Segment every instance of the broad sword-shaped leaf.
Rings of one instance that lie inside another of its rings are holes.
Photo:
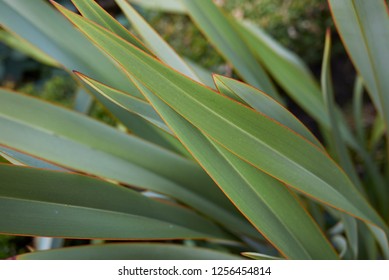
[[[130,74],[141,82],[159,98],[175,111],[186,119],[208,137],[249,164],[259,169],[301,192],[321,202],[353,215],[360,219],[379,227],[388,233],[387,225],[355,188],[350,180],[344,173],[325,152],[311,144],[307,140],[271,119],[227,98],[185,77],[109,32],[84,19],[62,8],[58,7],[68,18],[100,46],[104,50],[121,63]]]

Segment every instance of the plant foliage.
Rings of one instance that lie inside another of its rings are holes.
[[[92,0],[72,0],[80,15],[54,2],[49,4],[44,1],[0,0],[0,22],[4,28],[34,46],[34,54],[72,73],[80,87],[74,108],[80,112],[63,108],[4,88],[0,89],[0,153],[9,163],[0,164],[0,232],[6,234],[102,240],[103,244],[61,249],[22,255],[20,259],[61,258],[161,259],[240,259],[241,255],[252,258],[327,259],[389,258],[388,236],[389,232],[389,174],[388,170],[389,80],[385,78],[389,61],[386,51],[389,41],[389,20],[385,1],[328,0],[336,28],[359,74],[354,95],[355,127],[350,127],[335,102],[330,63],[331,34],[327,32],[320,85],[300,58],[282,46],[254,24],[228,15],[210,0],[198,1],[183,0],[165,1],[157,9],[187,14],[224,58],[230,63],[242,81],[215,74],[180,56],[158,34],[132,4],[151,5],[148,1],[115,0],[129,21],[134,32],[129,31]],[[286,108],[285,93],[318,123],[323,137],[319,139]],[[366,132],[360,119],[364,88],[377,109],[377,124],[371,136]],[[91,97],[96,99],[121,123],[116,129],[87,116]],[[121,240],[126,242],[111,244],[109,240]],[[386,160],[376,160],[377,153]],[[139,243],[146,240],[159,242]]]

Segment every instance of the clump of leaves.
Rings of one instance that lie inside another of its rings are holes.
[[[101,102],[122,124],[123,129],[115,129],[81,114],[4,89],[0,93],[0,144],[2,154],[14,164],[31,166],[0,165],[2,184],[0,188],[0,233],[106,240],[160,240],[153,243],[124,243],[95,245],[27,254],[20,258],[191,259],[239,259],[237,252],[252,258],[327,259],[389,258],[388,235],[389,195],[387,169],[388,148],[384,150],[386,162],[377,162],[368,147],[373,138],[359,125],[351,131],[335,101],[330,68],[331,35],[327,31],[320,86],[298,56],[284,48],[253,23],[238,20],[221,11],[212,1],[160,1],[159,8],[188,14],[243,81],[212,74],[195,63],[184,60],[157,34],[137,11],[126,0],[115,0],[133,26],[136,36],[129,32],[93,1],[73,0],[81,16],[53,2],[64,18],[43,2],[14,4],[18,1],[5,0],[0,3],[0,19],[6,27],[18,33],[56,59],[84,84],[78,101],[88,92]],[[354,94],[355,120],[361,119],[361,99],[365,88],[378,112],[375,140],[388,142],[389,104],[385,49],[388,44],[389,20],[385,2],[356,0],[340,1],[330,0],[329,4],[339,32],[360,75]],[[319,124],[324,140],[320,141],[286,108],[279,87]],[[350,152],[362,161],[362,168],[356,169]],[[27,23],[24,13],[40,15]],[[178,245],[165,240],[181,240]]]

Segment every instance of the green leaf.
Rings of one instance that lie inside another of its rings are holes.
[[[74,104],[73,106],[74,110],[82,113],[87,114],[90,110],[93,103],[93,99],[91,95],[83,88],[80,87],[78,90],[74,99]]]
[[[178,260],[240,260],[244,259],[238,256],[213,250],[196,247],[191,247],[178,245],[154,243],[120,243],[118,244],[113,244],[93,245],[43,251],[19,255],[16,259],[23,260],[93,260]]]
[[[333,237],[332,236],[331,240],[334,245],[338,250],[339,251],[339,255],[342,259],[344,257],[348,249],[347,241],[346,240],[343,236],[339,235],[337,235]]]
[[[359,246],[357,222],[355,218],[349,216],[344,214],[342,214],[342,219],[344,224],[345,230],[346,235],[350,250],[354,259],[356,259],[358,255],[359,251]]]
[[[235,20],[234,23],[239,32],[251,49],[279,84],[293,99],[299,105],[319,122],[329,126],[329,120],[322,101],[320,88],[303,62],[293,53],[286,49],[268,35],[257,26],[252,23],[247,21],[239,22]]]
[[[235,230],[252,233],[252,229],[242,218],[223,194],[201,168],[193,162],[138,138],[125,134],[82,115],[62,108],[45,103],[36,99],[11,92],[0,90],[0,97],[0,144],[10,147],[19,151],[24,152],[61,166],[117,181],[139,188],[151,190],[168,195],[190,206],[222,223],[228,227],[232,227],[231,220],[240,225]]]
[[[181,144],[173,137],[169,134],[164,132],[157,128],[156,128],[147,121],[135,114],[127,110],[113,102],[109,99],[99,93],[94,92],[94,96],[116,117],[129,129],[131,133],[144,139],[161,147],[169,150],[180,155],[187,156]]]
[[[134,96],[140,98],[144,98],[128,80],[122,70],[108,56],[104,54],[73,26],[67,20],[62,17],[44,0],[27,1],[21,0],[2,0],[0,3],[0,24],[5,28],[10,30],[14,33],[26,40],[54,59],[61,65],[70,72],[74,70],[79,71],[123,91],[129,92]],[[147,140],[175,151],[174,145],[172,145],[167,136],[161,134],[153,129],[150,124],[144,121],[136,115],[123,114],[120,107],[114,104],[98,94],[92,91],[91,93],[112,113],[135,134]]]
[[[216,84],[220,92],[228,95],[227,91],[229,91],[233,94],[238,96],[254,109],[259,112],[290,128],[302,136],[321,149],[324,149],[321,144],[313,134],[291,113],[284,107],[265,93],[258,90],[248,85],[230,78],[224,77],[219,75],[215,75],[214,78]]]
[[[47,162],[37,158],[31,156],[8,148],[0,145],[0,154],[10,162],[15,165],[29,166],[39,168],[60,171],[65,172],[69,170],[67,170],[63,168],[53,164]]]
[[[0,165],[0,173],[2,180],[2,185],[0,189],[0,228],[2,233],[13,234],[82,238],[125,239],[204,238],[223,238],[227,237],[222,231],[208,221],[196,214],[181,207],[161,203],[147,198],[134,191],[86,176],[81,175],[5,165]]]
[[[140,89],[166,120],[174,129],[176,134],[210,175],[239,209],[268,240],[283,254],[289,258],[301,259],[318,258],[336,258],[335,254],[312,221],[292,194],[286,189],[284,185],[246,163],[204,135],[165,104],[143,86],[138,84]],[[304,229],[294,226],[298,223],[304,224]],[[294,213],[292,218],[289,213]],[[240,186],[239,190],[235,186]]]
[[[164,1],[158,0],[128,0],[128,2],[141,6],[148,9],[159,10],[163,12],[174,13],[186,13],[186,9],[184,5],[181,2],[181,0],[162,0]]]
[[[387,76],[389,69],[389,58],[387,55],[387,47],[389,44],[389,23],[388,8],[385,1],[374,1],[352,0],[338,1],[328,0],[337,29],[352,60],[359,73],[363,78],[367,89],[371,96],[373,103],[382,116],[386,125],[388,136],[389,120],[389,83]]]
[[[364,88],[362,76],[358,75],[357,76],[355,80],[353,94],[353,118],[355,125],[356,134],[358,138],[358,141],[364,145],[366,145],[366,134],[364,125],[363,120],[364,120],[363,115],[363,98]]]
[[[108,32],[70,12],[60,8],[82,31],[86,33],[103,49],[111,54],[134,77],[144,83],[148,88],[177,112],[215,141],[245,161],[301,192],[321,202],[351,214],[367,222],[379,226],[387,233],[387,226],[356,189],[344,173],[327,154],[298,135],[271,119],[255,112],[242,105],[220,95],[210,89],[192,81],[173,70],[129,44]]]
[[[282,260],[282,258],[280,258],[263,254],[252,252],[246,252],[242,253],[243,256],[256,260]]]
[[[145,47],[141,41],[133,35],[124,27],[110,15],[101,7],[93,0],[72,0],[73,3],[79,11],[83,16],[106,28],[132,44],[135,46],[150,54],[152,53]]]
[[[17,35],[11,32],[8,32],[4,30],[0,30],[0,41],[5,44],[12,48],[17,50],[44,64],[55,67],[58,67],[59,65],[56,61],[46,54],[27,41],[21,38]]]
[[[330,120],[332,132],[331,136],[333,141],[335,144],[335,152],[340,164],[352,180],[355,186],[363,193],[362,183],[361,183],[345,144],[341,138],[341,130],[339,126],[340,122],[335,112],[335,108],[334,93],[333,93],[330,68],[330,36],[328,32],[327,35],[322,73],[322,85],[325,102]],[[375,169],[378,167],[373,163],[373,168],[371,163],[367,162],[368,171],[374,179],[373,180],[374,184],[371,189],[375,189],[377,193],[378,207],[382,213],[389,213],[389,207],[387,198],[389,194],[380,174],[376,175],[377,171]]]
[[[286,49],[264,32],[257,26],[247,21],[241,22],[234,22],[240,33],[257,56],[267,69],[294,101],[298,104],[316,120],[324,129],[329,130],[331,126],[330,121],[323,99],[321,98],[322,94],[318,85],[305,65],[297,56]],[[379,189],[382,184],[381,176],[369,155],[364,148],[354,137],[348,127],[339,109],[334,109],[339,123],[339,128],[343,139],[351,147],[357,151],[366,164],[368,168],[369,173],[373,174],[374,181]]]
[[[145,119],[152,123],[156,126],[173,135],[173,134],[151,105],[147,102],[143,100],[131,96],[123,92],[116,90],[90,78],[80,73],[76,73],[79,78],[90,86],[99,93],[103,95],[107,98],[111,100],[118,105],[127,110],[141,116]]]
[[[185,62],[191,67],[196,74],[201,80],[204,84],[214,89],[216,89],[214,81],[212,77],[212,72],[209,70],[205,68],[188,58],[184,58]]]
[[[363,188],[348,151],[346,146],[342,139],[340,129],[338,125],[339,121],[337,118],[335,110],[336,107],[335,102],[334,93],[332,84],[331,69],[330,61],[331,53],[330,51],[331,43],[330,31],[328,30],[326,34],[326,38],[325,45],[322,68],[321,77],[321,81],[324,103],[326,107],[328,114],[330,118],[331,130],[331,137],[335,147],[335,154],[340,164],[353,182],[356,187],[358,187],[359,191],[364,192]]]
[[[230,19],[223,14],[215,5],[211,0],[198,1],[182,0],[182,2],[187,9],[189,15],[194,21],[208,39],[233,66],[239,75],[247,82],[270,95],[277,100],[280,101],[281,99],[270,79],[262,67],[257,61],[250,49],[246,46],[232,24]]]
[[[204,135],[160,100],[142,84],[138,83],[139,88],[171,126],[180,139],[204,168],[244,215],[281,253],[289,258],[300,259],[320,258],[329,259],[336,258],[334,252],[313,222],[292,194],[286,189],[284,185],[246,163]],[[304,228],[296,227],[297,223],[304,224]],[[292,218],[289,213],[294,213]]]
[[[115,0],[126,16],[132,26],[147,45],[159,59],[178,71],[187,76],[197,81],[201,81],[195,73],[179,55],[174,51],[146,21],[135,9],[124,0]]]
[[[377,117],[374,122],[371,133],[370,138],[369,145],[371,149],[371,150],[375,150],[385,134],[386,131],[385,124],[382,118],[381,117]]]
[[[316,250],[321,254],[309,256],[304,249],[298,248],[302,239],[305,244],[310,240],[314,241],[309,246],[325,243],[327,242],[323,239],[316,240],[314,237],[322,235],[314,226],[313,230],[311,226],[313,224],[290,193],[286,190],[282,184],[264,174],[255,174],[259,171],[227,152],[226,155],[222,156],[225,151],[217,151],[214,143],[209,143],[199,132],[188,123],[178,124],[174,127],[179,127],[178,136],[184,137],[184,142],[194,154],[208,171],[221,186],[223,190],[232,200],[243,213],[266,235],[278,246],[280,242],[281,250],[290,256],[296,258],[325,258],[326,247]],[[293,245],[286,245],[284,240],[290,240],[296,239],[297,249],[293,248]],[[297,223],[305,223],[305,227],[302,233],[299,228],[293,227]],[[237,185],[247,188],[246,192],[242,191],[237,193],[235,189]],[[279,200],[274,203],[265,202],[272,195]],[[148,96],[147,89],[138,84],[141,91]],[[246,170],[239,173],[236,166]],[[295,220],[290,218],[290,212],[293,212]],[[294,235],[302,236],[299,241]],[[173,120],[170,124],[178,117],[173,114]],[[207,158],[201,158],[202,153]],[[260,217],[256,214],[260,212]],[[303,251],[302,255],[298,252]],[[152,103],[156,106],[155,102]]]
[[[89,75],[97,79],[112,85],[119,89],[132,90],[136,95],[136,88],[132,87],[126,80],[125,74],[104,54],[97,48],[82,34],[56,12],[46,1],[40,0],[33,1],[13,0],[2,0],[0,3],[0,23],[7,29],[11,30],[37,47],[64,66],[70,71],[76,70]],[[142,98],[140,94],[137,95]]]

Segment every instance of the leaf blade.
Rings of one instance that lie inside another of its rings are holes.
[[[310,196],[344,211],[349,212],[365,221],[378,225],[388,233],[387,226],[355,189],[345,175],[328,156],[291,131],[269,119],[250,110],[245,107],[217,94],[211,90],[183,77],[178,73],[108,33],[100,29],[92,23],[85,21],[72,14],[62,10],[74,23],[91,37],[102,48],[107,50],[136,78],[142,81],[171,107],[201,129],[205,133],[228,149],[260,169],[266,171],[289,185]],[[268,153],[265,158],[271,162],[265,162],[251,152],[256,150],[256,154]],[[259,127],[272,133],[268,134],[262,134],[257,131]],[[243,136],[237,140],[239,133]],[[310,154],[309,158],[302,155]],[[280,152],[274,153],[274,148]],[[152,72],[153,79],[149,79]],[[233,112],[233,114],[226,114],[226,112]],[[271,135],[278,135],[276,139]],[[161,84],[165,85],[162,91]],[[121,53],[127,53],[126,57]],[[296,173],[289,171],[294,169]],[[262,140],[266,145],[261,144]],[[268,149],[267,145],[273,148]]]
[[[183,260],[205,259],[214,260],[240,260],[244,259],[235,255],[220,252],[213,250],[206,249],[195,247],[189,247],[177,245],[152,243],[131,243],[125,244],[111,244],[82,246],[76,247],[37,252],[19,255],[16,259],[23,260],[45,260],[49,259],[68,260],[99,260],[97,259],[106,260],[174,260],[178,259]]]
[[[81,175],[5,165],[0,165],[0,172],[2,179],[2,185],[0,189],[1,209],[1,231],[6,233],[48,236],[63,236],[79,238],[139,239],[150,238],[174,238],[200,234],[223,234],[209,222],[185,209],[157,202],[147,198],[134,191],[92,178]],[[177,234],[171,229],[176,228]]]
[[[312,220],[290,192],[286,189],[284,185],[246,163],[203,134],[161,101],[143,85],[134,81],[160,114],[172,128],[183,143],[230,199],[254,226],[286,257],[296,259],[332,259],[337,257]],[[299,227],[295,227],[296,223],[304,224],[304,231]],[[288,214],[293,212],[293,218]]]
[[[231,24],[230,19],[223,14],[216,6],[213,2],[208,0],[199,2],[199,1],[182,0],[182,2],[187,9],[189,15],[203,32],[210,42],[212,42],[215,46],[227,60],[231,62],[238,74],[247,82],[270,95],[278,101],[282,101],[277,91],[261,65],[256,60],[251,51],[241,40],[233,25]]]
[[[218,221],[222,221],[226,226],[230,226],[228,221],[232,219],[242,226],[237,229],[252,233],[251,228],[243,219],[208,176],[192,161],[185,159],[140,139],[120,132],[80,114],[45,103],[36,99],[0,89],[0,126],[2,130],[0,137],[0,143],[13,149],[39,157],[67,168],[110,179],[143,189],[152,190],[173,197],[207,215],[211,215]],[[24,137],[25,133],[29,133],[29,138]]]
[[[284,107],[265,93],[238,81],[225,77],[219,75],[215,75],[214,78],[219,90],[223,93],[227,90],[231,91],[242,99],[255,110],[277,121],[285,126],[290,128],[320,148],[323,149],[322,145],[312,133],[292,114]]]

